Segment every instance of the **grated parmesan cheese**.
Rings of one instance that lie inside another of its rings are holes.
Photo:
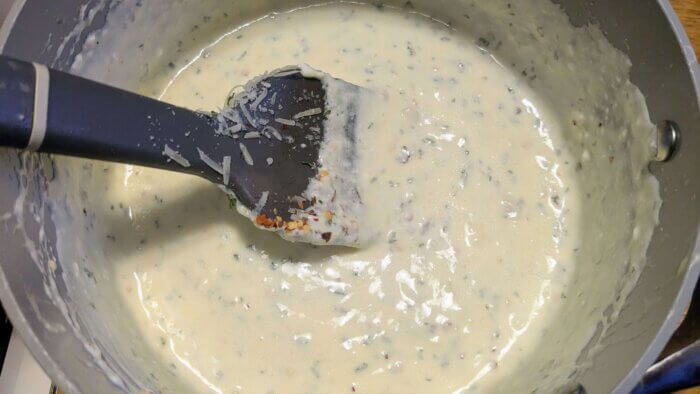
[[[263,209],[266,204],[268,199],[269,193],[268,191],[264,191],[261,195],[260,199],[258,201],[255,206],[254,212],[257,214],[258,213]]]
[[[231,156],[228,156],[228,155],[223,157],[223,181],[224,185],[228,185],[230,177],[231,163]]]
[[[272,133],[272,134],[277,140],[282,141],[282,136],[280,132],[278,130],[271,126],[267,126],[265,129]]]
[[[321,114],[323,110],[319,107],[315,107],[317,108],[312,108],[308,110],[302,111],[294,115],[293,114],[293,119],[297,120],[298,119],[305,117]]]
[[[228,107],[227,110],[221,112],[220,115],[224,117],[226,119],[231,121],[232,122],[237,123],[241,123],[240,115],[236,112],[232,110]]]
[[[232,134],[238,133],[238,132],[242,130],[242,128],[243,128],[241,124],[235,124],[227,129],[226,131]]]
[[[241,111],[246,119],[252,127],[257,128],[257,124],[254,120],[249,112],[246,108],[242,101],[239,105]]]
[[[254,163],[253,159],[245,145],[241,143],[239,143],[239,147],[241,151],[241,153],[246,163],[251,166],[255,164]]]
[[[293,120],[286,119],[282,118],[275,118],[275,121],[278,123],[289,126],[295,126],[296,124],[297,123]]]
[[[182,166],[186,168],[191,166],[190,162],[181,155],[176,151],[171,148],[166,144],[162,153],[162,154],[166,156],[170,159]]]
[[[300,70],[296,68],[290,68],[292,69],[284,70],[280,70],[274,73],[274,76],[277,77],[281,77],[288,76],[296,74],[300,74]]]
[[[258,95],[251,105],[251,109],[254,111],[257,110],[258,105],[260,104],[267,95],[268,94],[268,90],[264,88],[262,89],[262,93]]]
[[[199,148],[197,148],[199,155],[200,159],[206,164],[213,170],[222,175],[223,175],[223,167],[219,164],[213,160],[207,155]]]

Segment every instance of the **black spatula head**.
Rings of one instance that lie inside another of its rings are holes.
[[[208,176],[230,188],[244,209],[239,209],[261,227],[278,231],[287,238],[322,244],[357,244],[359,238],[354,234],[359,224],[357,208],[362,201],[347,166],[343,172],[342,186],[332,182],[328,166],[324,167],[319,157],[322,148],[330,135],[343,138],[345,163],[351,166],[354,156],[356,99],[362,89],[343,81],[333,80],[334,94],[341,92],[343,97],[329,98],[327,77],[310,76],[298,68],[285,68],[260,77],[234,90],[221,112],[213,115],[217,124],[215,129],[219,138],[211,140],[214,144],[200,146],[203,160],[212,161],[222,166]],[[332,196],[323,201],[320,196],[309,194],[309,182],[317,181],[317,187],[326,176]],[[328,134],[328,127],[343,128]],[[340,169],[331,168],[334,176]],[[328,226],[333,219],[336,226]],[[331,115],[335,121],[328,121]]]
[[[319,150],[325,134],[324,124],[326,107],[326,96],[322,80],[303,76],[298,69],[286,69],[255,80],[230,97],[226,106],[217,117],[221,124],[217,130],[224,138],[234,140],[237,154],[247,168],[242,165],[232,172],[230,185],[241,203],[249,209],[272,218],[279,216],[287,221],[291,219],[290,209],[298,208],[298,200],[293,196],[301,196],[308,186],[310,179],[316,177],[319,171]]]

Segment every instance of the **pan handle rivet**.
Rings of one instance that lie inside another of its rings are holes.
[[[657,140],[657,151],[655,160],[659,162],[667,162],[672,158],[678,149],[680,141],[680,133],[678,125],[676,122],[670,120],[666,120],[658,127]]]

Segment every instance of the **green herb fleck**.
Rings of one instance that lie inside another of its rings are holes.
[[[236,208],[237,200],[235,197],[229,196],[228,195],[229,203],[229,208],[234,209]]]

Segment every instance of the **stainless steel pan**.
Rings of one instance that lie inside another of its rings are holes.
[[[596,357],[592,368],[578,378],[573,387],[579,384],[589,393],[629,392],[657,357],[682,318],[700,273],[700,199],[700,110],[698,102],[700,70],[691,46],[676,16],[666,0],[590,0],[557,0],[575,24],[597,23],[616,47],[626,53],[633,62],[632,80],[645,95],[653,123],[664,124],[665,119],[674,121],[683,140],[669,163],[652,163],[652,171],[660,180],[663,203],[660,220],[648,253],[649,262],[618,320],[603,340],[603,345],[611,344]],[[22,160],[13,152],[0,150],[0,217],[13,210],[22,184],[28,186],[24,201],[29,212],[22,224],[8,219],[0,221],[0,299],[12,322],[37,360],[52,378],[68,392],[115,393],[126,387],[137,387],[141,372],[119,362],[119,349],[107,338],[96,338],[93,348],[84,346],[82,335],[85,323],[81,306],[71,304],[65,282],[57,274],[54,282],[47,282],[46,273],[66,268],[63,262],[51,260],[51,252],[55,245],[55,228],[49,217],[42,212],[41,191],[53,171],[50,160]],[[61,1],[27,0],[15,2],[9,9],[7,20],[0,30],[0,44],[7,55],[48,64],[66,71],[76,55],[72,48],[80,48],[88,33],[102,27],[113,3],[107,0],[67,0]],[[64,305],[55,304],[47,295],[47,286],[69,301]],[[18,225],[39,248],[40,253],[33,255]],[[24,166],[34,166],[30,176],[18,176],[18,169]],[[455,0],[452,7],[466,7],[466,2]],[[113,374],[101,373],[105,364]],[[83,29],[75,30],[77,24],[83,24]]]

